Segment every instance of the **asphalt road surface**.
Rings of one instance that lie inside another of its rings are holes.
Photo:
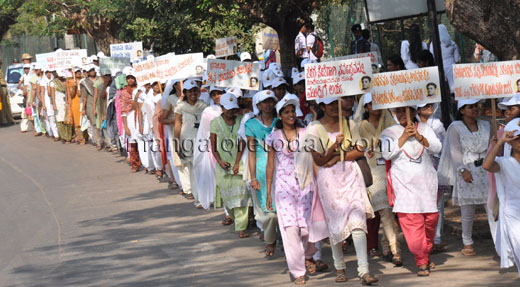
[[[254,230],[251,238],[239,239],[232,226],[222,227],[223,210],[196,210],[191,202],[167,189],[166,183],[160,183],[152,176],[141,173],[130,174],[130,169],[121,156],[97,151],[91,146],[66,145],[54,142],[44,137],[33,137],[32,133],[20,134],[18,126],[0,127],[0,286],[246,286],[291,286],[292,284],[282,251],[278,247],[274,259],[264,259],[263,246]],[[417,278],[413,259],[408,251],[404,251],[405,266],[399,269],[377,258],[370,259],[370,269],[380,280],[380,286],[520,286],[516,269],[500,270],[491,240],[477,242],[475,248],[479,255],[475,257],[463,257],[460,253],[461,243],[458,238],[447,236],[448,252],[432,256],[432,260],[438,265],[429,278]],[[348,283],[335,283],[330,248],[324,244],[324,260],[331,265],[330,271],[310,277],[307,286],[360,286],[360,280],[356,276],[356,264],[354,250],[350,246],[346,257]]]

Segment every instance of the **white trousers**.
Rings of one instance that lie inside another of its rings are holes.
[[[473,245],[474,243],[472,239],[472,230],[475,217],[475,210],[477,205],[460,205],[461,211],[462,237],[464,245]],[[487,204],[483,204],[486,211],[487,216],[491,234],[494,242],[496,238],[497,224],[494,220],[492,213],[488,211]]]
[[[145,168],[149,171],[154,168],[150,165],[152,164],[150,147],[149,146],[149,142],[145,139],[138,139],[137,141],[140,160],[144,168]]]
[[[48,115],[45,120],[45,127],[48,135],[51,137],[59,138],[58,130],[57,127],[54,115]]]
[[[369,272],[369,268],[367,250],[367,246],[366,235],[364,231],[360,229],[356,229],[352,231],[352,238],[354,245],[356,253],[358,264],[358,276],[361,277]],[[331,245],[332,252],[334,264],[336,270],[343,270],[346,268],[342,247],[342,241],[334,245]]]

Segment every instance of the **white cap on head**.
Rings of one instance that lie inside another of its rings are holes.
[[[331,98],[315,99],[315,100],[317,104],[322,104],[322,103],[326,105],[330,104],[338,100],[338,98],[336,97],[329,97]]]
[[[272,73],[275,77],[284,77],[284,75],[281,68],[277,65],[270,65],[270,67],[266,70]]]
[[[287,98],[286,96],[280,100],[276,105],[276,108],[277,114],[280,114],[280,110],[289,105],[293,105],[296,111],[299,105],[299,101],[293,98]]]
[[[104,52],[101,51],[97,53],[97,57],[100,58],[104,58],[105,56]]]
[[[317,63],[318,62],[314,60],[310,60],[307,58],[303,60],[302,60],[301,64],[301,68],[305,68],[303,67],[307,64]]]
[[[257,98],[257,104],[258,104],[270,98],[274,99],[276,101],[277,99],[273,91],[269,90],[264,90],[260,92],[259,92],[255,95]]]
[[[457,110],[460,110],[463,106],[468,105],[472,105],[477,103],[481,100],[475,99],[467,99],[465,100],[459,100],[457,103]]]
[[[118,72],[121,72],[119,69],[115,68],[113,69],[112,69],[110,74],[111,74],[112,77],[115,77]]]
[[[216,56],[212,54],[209,54],[209,56],[208,54],[206,58],[209,59],[216,59]]]
[[[97,66],[93,65],[94,64],[89,64],[88,66],[87,64],[86,71],[88,71],[95,70]]]
[[[92,55],[90,58],[91,61],[98,61],[98,57],[96,55]]]
[[[287,83],[283,77],[279,77],[275,78],[271,83],[271,87],[273,88],[276,88],[280,86],[285,84],[286,85]]]
[[[202,77],[192,77],[194,78],[189,78],[189,80],[193,80],[197,82],[201,82],[202,84],[203,80]]]
[[[199,87],[195,80],[193,80],[189,79],[191,80],[186,80],[183,84],[183,89],[187,90],[191,90],[193,88],[199,88]]]
[[[123,68],[122,73],[126,75],[130,75],[132,72],[132,68],[127,66],[128,67]]]
[[[252,60],[250,53],[246,52],[242,52],[240,56],[240,60],[243,61],[248,60]]]
[[[224,88],[214,86],[210,86],[209,92],[211,95],[211,92],[216,91],[224,91]]]
[[[297,117],[301,117],[304,116],[302,111],[301,110],[300,105],[300,101],[297,95],[288,93],[288,94],[285,95],[282,100],[285,99],[297,101],[297,104],[295,105],[296,115]]]
[[[520,105],[520,94],[517,94],[507,100],[504,99],[501,103],[497,104],[500,109],[505,110],[510,106]]]
[[[264,70],[266,71],[263,71],[261,76],[262,78],[262,84],[264,88],[272,86],[271,85],[271,83],[274,78],[274,77],[270,71],[268,70]]]
[[[520,118],[516,118],[512,120],[505,126],[504,131],[507,132],[514,132],[513,135],[516,136],[520,135]]]
[[[276,62],[272,62],[270,63],[269,64],[268,69],[273,69],[277,67],[278,68],[281,70],[281,66]]]
[[[301,73],[296,74],[296,76],[292,78],[293,82],[293,85],[295,85],[301,81],[305,80],[305,73],[303,72],[299,72]]]
[[[293,67],[291,70],[291,78],[293,78],[293,79],[297,77],[299,73],[299,71],[297,67]]]
[[[41,70],[42,69],[42,65],[38,63],[34,63],[33,65],[33,69],[37,70]]]
[[[31,64],[24,64],[23,66],[24,70],[25,68],[29,68],[30,69],[31,68]]]
[[[62,77],[65,78],[66,76],[66,75],[65,71],[61,70],[57,71],[57,73],[58,77]]]
[[[230,88],[226,90],[227,93],[231,93],[237,98],[239,98],[243,96],[243,93],[241,89],[240,88],[232,87],[234,88]]]
[[[82,68],[78,66],[77,66],[75,67],[74,68],[74,72],[79,72],[77,71],[81,72],[82,70]]]
[[[239,107],[237,99],[234,94],[230,93],[226,93],[222,95],[220,99],[220,104],[223,108],[227,110],[238,109]]]

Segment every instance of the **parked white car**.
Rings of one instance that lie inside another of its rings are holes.
[[[21,89],[17,89],[17,86],[20,80],[20,79],[24,72],[23,68],[23,64],[16,64],[14,65],[10,65],[7,70],[5,78],[7,85],[8,92],[10,96],[10,103],[11,109],[13,116],[21,116],[22,112],[24,109],[24,101],[23,92]]]

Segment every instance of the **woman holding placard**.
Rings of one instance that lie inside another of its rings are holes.
[[[178,169],[183,190],[187,195],[187,199],[194,199],[197,201],[197,182],[193,172],[193,154],[194,142],[200,122],[202,112],[208,105],[200,99],[200,88],[194,80],[186,80],[183,85],[185,97],[182,102],[176,105],[175,109],[174,132],[174,137],[177,142],[177,154],[180,159],[175,163]],[[194,205],[198,206],[196,201]]]
[[[316,101],[325,114],[320,120],[312,122],[307,128],[305,140],[306,149],[310,149],[314,162],[317,166],[317,181],[319,198],[322,204],[325,217],[329,232],[329,236],[335,267],[337,271],[336,282],[347,282],[342,245],[343,240],[352,235],[358,261],[358,276],[362,279],[362,283],[370,285],[379,281],[369,274],[366,232],[367,232],[366,219],[375,217],[367,195],[362,173],[355,160],[363,156],[363,149],[357,146],[344,152],[345,161],[341,162],[340,150],[351,143],[359,140],[359,136],[355,129],[353,121],[342,118],[343,133],[341,133],[337,98],[327,98]]]
[[[416,121],[416,107],[401,107],[394,110],[399,123],[384,130],[381,135],[383,158],[387,161],[388,197],[389,203],[393,208],[393,212],[397,213],[401,227],[409,249],[415,256],[416,263],[419,268],[417,276],[429,276],[430,268],[434,268],[434,264],[429,261],[429,255],[432,249],[435,232],[439,215],[437,205],[437,192],[438,188],[436,172],[430,154],[436,154],[441,151],[442,145],[432,129],[424,123]],[[410,115],[406,115],[409,109]]]
[[[369,252],[377,251],[378,247],[378,237],[380,222],[383,224],[384,237],[382,241],[383,253],[385,258],[393,255],[391,258],[394,265],[398,266],[402,266],[399,243],[397,239],[394,217],[388,201],[386,186],[387,188],[385,161],[382,157],[381,150],[377,148],[379,145],[379,138],[382,131],[387,128],[395,124],[393,117],[387,110],[373,110],[372,105],[372,96],[370,92],[360,98],[359,104],[354,118],[357,123],[356,129],[359,133],[360,137],[365,140],[367,145],[365,155],[369,163],[373,178],[373,185],[367,188],[376,217],[367,221],[368,235],[367,233],[368,248]]]
[[[247,141],[249,153],[248,160],[251,179],[250,184],[251,188],[255,190],[253,197],[255,212],[255,219],[261,222],[264,233],[264,238],[266,245],[265,253],[266,257],[273,257],[276,244],[276,233],[277,219],[275,211],[277,207],[273,206],[273,210],[268,210],[266,205],[267,197],[266,174],[267,156],[267,152],[264,141],[271,132],[277,120],[274,107],[277,99],[273,91],[267,90],[263,90],[255,95],[258,108],[254,110],[257,116],[248,120],[245,124],[245,134],[247,137]]]
[[[460,206],[461,210],[462,232],[462,236],[464,247],[461,252],[466,256],[474,256],[476,253],[473,248],[472,231],[475,214],[476,205],[484,205],[488,214],[490,229],[493,238],[495,238],[496,224],[487,208],[487,201],[489,189],[489,179],[487,173],[482,167],[482,163],[487,151],[491,135],[490,124],[485,121],[476,119],[479,113],[478,100],[473,98],[469,100],[459,100],[457,105],[458,111],[457,116],[457,120],[450,125],[447,131],[447,135],[444,141],[444,147],[439,166],[439,179],[441,184],[449,185],[453,186],[453,204]]]

